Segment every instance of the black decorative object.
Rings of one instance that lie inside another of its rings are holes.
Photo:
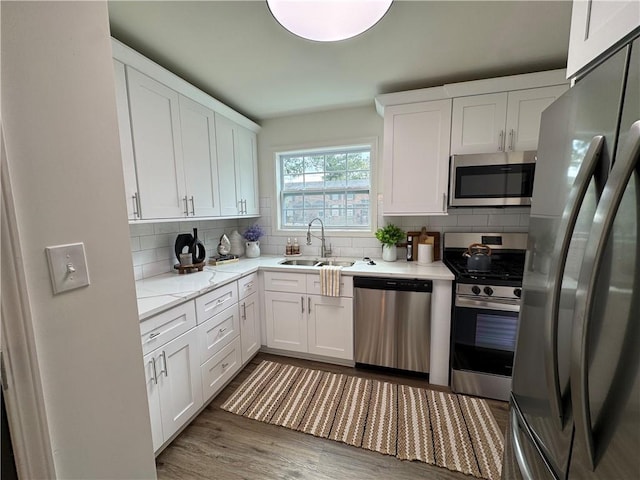
[[[192,255],[192,263],[196,264],[200,263],[204,261],[206,257],[206,253],[204,245],[198,238],[197,233],[197,228],[193,228],[193,237],[190,249],[189,250]]]
[[[176,257],[180,263],[180,253],[192,253],[191,249],[194,239],[193,235],[189,233],[179,234],[176,239],[174,249]],[[185,247],[188,249],[185,251]]]

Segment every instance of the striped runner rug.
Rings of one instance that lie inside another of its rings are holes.
[[[264,360],[222,406],[224,410],[253,419],[277,425],[397,457],[406,460],[417,460],[488,480],[500,480],[503,448],[503,436],[485,400],[476,398],[298,367]]]

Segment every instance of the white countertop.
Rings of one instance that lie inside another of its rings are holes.
[[[138,303],[139,319],[143,320],[163,311],[258,270],[284,270],[300,273],[318,273],[319,267],[295,266],[284,266],[279,263],[286,259],[282,256],[263,256],[253,259],[242,258],[238,262],[214,266],[206,266],[203,271],[186,274],[167,273],[137,281],[136,288]],[[375,265],[369,265],[360,259],[352,267],[343,267],[341,273],[345,275],[358,276],[379,276],[413,278],[452,281],[455,275],[440,261],[424,266],[402,260],[391,262],[374,259]],[[301,258],[315,258],[313,257],[297,257]]]

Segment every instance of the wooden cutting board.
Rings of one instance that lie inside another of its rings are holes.
[[[418,261],[418,250],[417,245],[421,243],[430,243],[434,245],[434,261],[437,261],[441,259],[440,252],[440,232],[431,232],[427,231],[426,227],[422,227],[421,231],[413,231],[407,232],[407,235],[413,237],[413,245],[414,261]]]

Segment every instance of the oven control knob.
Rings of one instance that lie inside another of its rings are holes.
[[[484,289],[484,293],[489,296],[491,296],[493,293],[493,289],[490,287],[485,287]]]
[[[478,295],[482,292],[481,291],[480,287],[476,286],[473,286],[471,290],[473,294]]]
[[[519,288],[515,288],[513,294],[518,298],[520,298],[522,293],[522,290]]]

